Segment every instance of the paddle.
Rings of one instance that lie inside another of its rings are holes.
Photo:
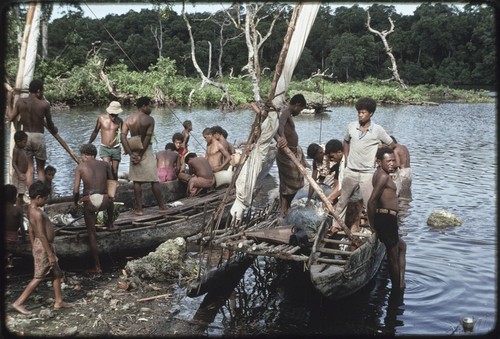
[[[80,164],[80,160],[78,157],[64,140],[57,132],[56,134],[52,134],[54,137],[60,144],[69,154],[72,158],[77,164]],[[45,127],[47,128],[46,122],[44,122]]]
[[[76,154],[73,151],[62,138],[59,134],[52,134],[54,137],[69,154],[72,158],[77,164],[80,164],[80,161]]]
[[[315,181],[307,172],[304,167],[296,157],[289,147],[285,146],[283,149],[289,157],[299,169],[309,182],[319,196],[323,202],[327,207],[328,211],[335,219],[341,227],[348,237],[357,247],[361,246],[362,242],[360,238],[352,234],[352,233],[335,211],[333,206],[317,183]]]

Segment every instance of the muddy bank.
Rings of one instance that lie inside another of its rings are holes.
[[[186,290],[173,281],[159,283],[130,277],[126,279],[123,270],[124,262],[116,263],[101,274],[94,274],[72,269],[71,271],[64,270],[63,299],[76,305],[71,309],[53,310],[54,296],[51,278],[45,280],[28,299],[25,305],[32,314],[28,316],[16,312],[11,305],[21,293],[32,278],[29,260],[19,259],[14,261],[15,267],[6,271],[5,279],[3,332],[8,335],[21,336],[141,336],[169,336],[186,335],[193,336],[204,335],[205,326],[194,326],[192,322],[174,318],[179,311],[177,300],[184,295]]]

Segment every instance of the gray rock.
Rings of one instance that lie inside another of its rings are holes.
[[[69,336],[76,335],[78,333],[78,329],[75,325],[74,327],[70,327],[65,329],[63,332],[63,333],[65,336]]]
[[[53,312],[49,309],[42,309],[39,313],[39,317],[44,318],[52,318],[54,316]]]

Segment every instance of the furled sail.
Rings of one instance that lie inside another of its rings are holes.
[[[15,87],[17,91],[24,89],[28,89],[30,83],[33,78],[36,63],[37,49],[40,32],[41,2],[32,2],[29,6],[19,56],[19,62],[18,71],[16,77]],[[15,144],[13,137],[15,130],[14,125],[11,123],[10,132],[10,138],[9,155],[11,155]],[[11,164],[11,156],[9,156],[8,172],[9,174],[8,182],[11,182],[13,168]],[[15,92],[14,105],[19,97],[19,92]]]
[[[289,27],[290,34],[289,41],[285,41],[284,47],[288,47],[283,65],[277,65],[276,69],[282,69],[275,88],[274,93],[270,93],[270,99],[274,107],[278,110],[285,105],[285,94],[290,82],[295,68],[299,60],[310,31],[316,17],[320,4],[318,3],[309,3],[303,4],[299,2],[294,9],[294,15],[297,15],[296,20],[289,23],[294,27]],[[262,164],[269,150],[271,142],[277,131],[279,124],[278,117],[279,111],[270,111],[261,125],[261,133],[242,168],[240,173],[236,181],[236,198],[231,209],[231,213],[237,220],[241,220],[244,211],[249,208],[252,200],[252,196],[257,178],[262,168]]]

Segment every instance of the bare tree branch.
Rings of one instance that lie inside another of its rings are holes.
[[[207,84],[215,87],[221,89],[224,93],[223,97],[225,97],[227,103],[223,104],[223,108],[233,109],[235,105],[226,87],[223,83],[216,82],[210,79],[205,75],[198,64],[196,59],[195,46],[194,39],[192,33],[192,28],[186,15],[183,6],[182,13],[183,17],[189,32],[191,48],[191,56],[193,64],[202,81],[198,90],[200,90]],[[193,89],[190,94],[188,103],[191,108],[192,96],[197,90]]]
[[[391,61],[392,67],[389,68],[392,72],[394,80],[398,82],[399,86],[403,89],[407,89],[408,87],[400,77],[398,71],[396,60],[392,53],[392,49],[389,45],[387,41],[387,36],[394,32],[395,25],[389,15],[388,19],[391,25],[389,31],[385,30],[381,32],[374,29],[370,26],[371,18],[370,14],[371,13],[367,12],[367,20],[366,25],[369,31],[379,36],[383,42],[386,53]]]

